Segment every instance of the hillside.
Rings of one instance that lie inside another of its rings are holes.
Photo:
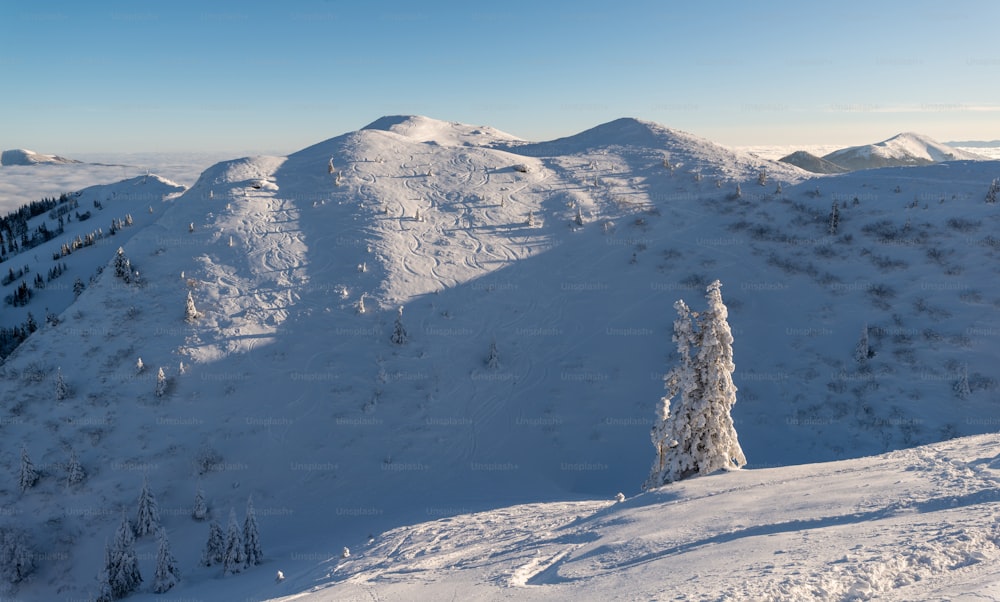
[[[25,149],[13,149],[0,152],[0,166],[20,166],[44,164],[73,164],[82,162],[55,155],[47,155],[41,154]]]
[[[27,528],[40,551],[68,562],[44,562],[16,595],[30,599],[93,594],[104,540],[113,536],[122,506],[132,512],[143,477],[148,476],[185,577],[176,595],[198,598],[215,587],[244,588],[248,597],[271,589],[275,569],[295,575],[375,534],[433,519],[530,503],[609,499],[618,491],[635,495],[653,458],[648,433],[674,348],[669,339],[675,299],[702,306],[705,284],[720,278],[735,338],[736,426],[752,469],[837,460],[996,430],[988,419],[995,405],[999,294],[994,290],[997,211],[982,200],[998,164],[967,162],[816,177],[784,164],[729,151],[700,138],[637,120],[620,120],[547,144],[519,141],[496,130],[417,117],[391,117],[283,157],[246,157],[213,165],[181,196],[167,196],[123,247],[141,280],[126,283],[112,274],[114,245],[95,246],[106,269],[52,324],[41,326],[0,368],[1,426],[8,442],[1,457],[0,503]],[[208,526],[189,517],[197,487],[205,489],[213,515],[223,519],[254,496],[268,562],[236,578],[198,565]],[[15,480],[22,442],[47,475],[22,495]],[[90,474],[84,484],[68,489],[60,475],[72,448]],[[154,541],[139,540],[142,574],[151,577]],[[860,364],[853,355],[865,328],[875,355]],[[391,342],[401,306],[406,343]],[[55,382],[61,372],[71,394],[56,401]],[[837,202],[840,229],[829,235],[829,213]],[[201,317],[184,321],[188,292]],[[163,367],[167,394],[157,397],[155,375]],[[495,342],[500,366],[485,362]]]
[[[874,144],[845,148],[826,155],[822,158],[850,170],[919,165],[925,165],[945,161],[968,160],[982,160],[981,156],[944,145],[926,136],[913,133],[902,133],[888,139]]]
[[[781,162],[788,163],[809,172],[819,174],[829,174],[846,173],[850,170],[825,159],[814,155],[805,151],[796,151],[779,159]]]

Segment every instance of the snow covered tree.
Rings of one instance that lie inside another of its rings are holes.
[[[959,399],[966,400],[971,394],[968,376],[968,365],[963,365],[958,372],[958,378],[952,387]]]
[[[203,488],[199,485],[196,490],[194,504],[192,512],[192,517],[196,520],[204,520],[208,515],[208,509]]]
[[[864,364],[874,355],[870,347],[869,338],[869,330],[867,322],[863,327],[860,337],[855,350],[855,360],[860,364]]]
[[[828,231],[830,235],[835,235],[838,233],[839,223],[839,210],[838,201],[834,200],[833,202],[829,220],[829,226]]]
[[[242,540],[242,533],[236,517],[235,511],[231,509],[229,517],[224,549],[223,562],[224,574],[227,575],[237,574],[243,571],[246,566],[246,556],[244,544]]]
[[[214,519],[210,521],[208,538],[202,555],[201,562],[202,566],[211,566],[223,562],[225,557],[226,541],[224,533],[218,521]]]
[[[157,372],[156,383],[154,392],[156,397],[162,397],[165,395],[167,387],[167,378],[164,371],[162,367],[160,367]]]
[[[736,189],[734,193],[734,198],[738,199],[742,198],[742,193],[740,184],[737,181],[736,188]]]
[[[582,213],[581,207],[577,204],[576,210],[576,214],[574,219],[574,223],[578,226],[584,226],[584,219]]]
[[[535,218],[533,213],[534,212],[529,210],[528,217],[527,215],[526,225],[529,227],[534,227],[536,224]]]
[[[145,367],[141,357],[138,357],[135,368],[135,372],[137,375],[142,373],[144,371]]]
[[[107,565],[105,570],[113,599],[121,599],[137,589],[142,582],[134,545],[135,541],[133,531],[126,514],[123,509],[120,524],[115,536],[114,542],[106,559]]]
[[[1000,192],[1000,179],[994,179],[991,184],[986,196],[986,202],[990,204],[995,204],[997,201],[997,197]]]
[[[263,559],[258,527],[252,497],[248,497],[245,519],[242,532],[244,547],[246,565],[253,566],[260,564]]]
[[[331,157],[328,164],[328,174],[332,174],[335,170],[333,158]]]
[[[35,468],[33,463],[30,458],[26,446],[22,444],[21,453],[21,460],[19,474],[19,487],[22,493],[36,484],[39,479],[39,475]]]
[[[391,342],[397,345],[404,345],[408,340],[408,335],[402,322],[403,307],[401,305],[398,310],[398,314],[395,321],[394,328],[391,338]]]
[[[67,486],[71,487],[82,483],[86,477],[86,473],[75,452],[76,451],[71,451],[69,460],[66,466],[66,472]]]
[[[73,287],[74,297],[79,297],[85,289],[85,285],[83,281],[78,277],[74,280]]]
[[[55,400],[60,401],[65,400],[69,395],[69,389],[61,372],[61,368],[57,368],[55,380]]]
[[[762,168],[761,169],[758,174],[758,184],[761,186],[765,186],[768,179],[766,169]]]
[[[155,533],[160,526],[160,519],[157,501],[149,486],[147,477],[144,477],[142,488],[138,499],[135,532],[137,536]]]
[[[186,299],[185,316],[185,320],[188,322],[193,322],[197,320],[200,315],[195,306],[192,295],[191,291],[188,291]]]
[[[779,195],[783,193],[783,191],[782,186],[780,181],[778,181],[776,186],[775,193],[777,195]]]
[[[114,273],[116,277],[127,283],[130,283],[132,271],[130,261],[127,256],[125,256],[123,248],[119,246],[114,261]]]
[[[735,368],[732,357],[732,334],[727,320],[728,311],[722,301],[719,280],[707,286],[708,309],[700,314],[691,312],[682,299],[675,304],[678,316],[674,323],[674,339],[681,362],[665,376],[666,393],[658,407],[658,421],[650,433],[657,455],[644,488],[653,488],[698,474],[708,474],[721,469],[729,470],[741,467],[746,463],[730,413],[736,401],[736,389],[731,376]],[[672,408],[670,400],[678,396],[676,407]]]
[[[12,584],[20,582],[35,569],[35,552],[29,541],[25,532],[19,529],[13,529],[5,528],[0,534],[0,577],[4,581]]]
[[[177,562],[170,549],[169,543],[165,529],[160,528],[158,532],[158,547],[155,572],[154,574],[153,589],[154,593],[163,593],[169,590],[180,581],[180,571],[177,566]]]
[[[486,364],[489,369],[494,370],[499,369],[500,365],[499,356],[496,342],[495,340],[491,342],[490,348],[489,355],[486,360]]]

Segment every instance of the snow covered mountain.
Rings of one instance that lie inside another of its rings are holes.
[[[846,173],[850,170],[825,159],[817,156],[805,151],[796,151],[779,159],[780,161],[794,165],[808,172],[820,174],[827,174]]]
[[[43,323],[0,367],[0,426],[9,442],[0,455],[0,505],[24,527],[46,559],[16,592],[25,599],[94,594],[104,546],[147,476],[184,575],[177,595],[264,598],[297,593],[274,588],[274,571],[283,570],[295,591],[317,583],[326,560],[393,528],[519,504],[609,499],[617,492],[636,493],[653,459],[648,433],[671,359],[672,302],[681,297],[697,309],[709,282],[720,278],[735,340],[736,428],[752,469],[855,457],[994,430],[997,349],[996,210],[982,201],[998,164],[978,161],[817,177],[792,166],[742,154],[655,124],[625,118],[555,142],[526,143],[496,130],[417,117],[389,117],[286,156],[245,157],[213,165],[183,194],[165,182],[135,204],[123,251],[138,278],[115,277],[118,237],[82,250],[79,257],[98,257],[104,269],[51,323]],[[208,526],[189,517],[196,488],[204,488],[212,516],[223,518],[254,496],[267,564],[234,578],[198,564]],[[16,480],[22,443],[43,471],[39,484],[21,493]],[[84,483],[67,488],[64,467],[73,452],[89,473]],[[156,544],[146,536],[137,549],[148,592]],[[39,246],[30,253],[33,274],[56,261]],[[104,220],[129,205],[111,199],[95,214]],[[60,282],[97,271],[68,263]],[[862,331],[870,339],[871,357],[855,358]],[[829,214],[835,202],[841,217],[832,234]],[[198,317],[184,319],[188,293]]]
[[[0,152],[0,166],[19,166],[43,164],[73,164],[82,162],[55,155],[47,155],[36,153],[34,151],[23,149],[13,149]]]
[[[923,135],[912,133],[901,133],[891,138],[874,144],[845,148],[825,155],[823,159],[851,170],[901,166],[924,165],[945,161],[966,160],[982,160],[981,156],[947,146]]]

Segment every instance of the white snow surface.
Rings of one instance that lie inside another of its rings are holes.
[[[25,166],[41,164],[66,164],[79,163],[79,161],[55,155],[48,155],[37,153],[33,151],[25,149],[13,149],[0,152],[0,166]]]
[[[720,599],[832,599],[939,596],[990,590],[996,555],[992,537],[993,437],[968,438],[921,449],[913,446],[996,430],[998,314],[996,208],[982,202],[999,164],[982,160],[819,177],[640,120],[621,119],[563,140],[531,144],[489,129],[414,117],[391,117],[286,156],[245,157],[213,165],[187,190],[160,179],[122,181],[99,191],[105,208],[73,228],[90,228],[130,210],[136,223],[110,242],[72,253],[62,284],[107,265],[121,242],[143,283],[124,284],[108,269],[64,308],[41,296],[26,307],[39,318],[50,301],[61,321],[40,328],[0,366],[0,426],[7,442],[0,455],[2,516],[28,529],[43,557],[34,575],[8,594],[23,599],[84,598],[94,593],[104,544],[148,477],[184,577],[170,596],[207,600],[377,597],[381,599],[547,597],[594,597]],[[672,302],[683,297],[696,309],[713,279],[720,279],[734,339],[735,426],[749,463],[744,471],[700,478],[636,497],[653,458],[648,433],[672,358]],[[189,517],[199,486],[218,519],[254,498],[266,563],[233,578],[197,564],[208,526]],[[21,495],[15,477],[22,442],[44,474],[38,485]],[[135,599],[150,599],[155,542],[147,536],[137,542],[144,587]],[[51,253],[40,247],[3,262],[41,273],[52,265]],[[84,484],[67,490],[60,472],[73,449],[89,474]],[[865,322],[876,354],[862,366],[852,356]],[[399,306],[410,337],[404,346],[389,342]],[[958,400],[952,386],[964,367],[972,393]],[[827,234],[832,202],[840,204],[840,233]],[[186,323],[183,306],[189,290],[201,318]],[[155,396],[155,375],[162,366],[168,379],[166,396]],[[70,387],[66,400],[54,400],[57,371]],[[899,450],[883,457],[802,466]],[[631,497],[621,505],[606,503],[620,490]],[[495,340],[500,365],[485,362]],[[128,195],[142,186],[155,186],[147,196]]]

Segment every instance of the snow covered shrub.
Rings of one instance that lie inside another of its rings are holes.
[[[20,582],[35,569],[35,553],[26,533],[20,529],[5,527],[0,530],[0,579],[11,584]]]

